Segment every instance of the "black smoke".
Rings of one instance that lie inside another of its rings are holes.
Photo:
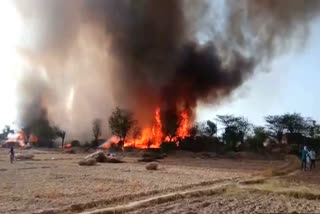
[[[68,87],[76,87],[75,104],[71,110],[73,116],[67,127],[71,129],[79,129],[80,121],[90,124],[95,117],[107,117],[112,106],[119,105],[132,109],[143,123],[151,119],[157,105],[165,111],[189,108],[191,115],[198,101],[216,102],[228,95],[250,77],[261,63],[269,63],[271,59],[294,46],[300,46],[306,37],[310,22],[318,15],[320,2],[316,0],[236,0],[224,1],[225,9],[218,7],[217,1],[203,0],[74,0],[54,0],[50,1],[36,0],[15,1],[15,4],[23,16],[26,24],[33,32],[35,44],[30,46],[24,45],[20,47],[33,65],[44,67],[50,83],[50,89],[42,91],[52,103],[48,112],[51,121],[65,122],[55,115],[62,113]],[[25,118],[29,104],[21,107],[21,119]],[[34,96],[32,92],[25,91],[21,99]],[[37,86],[37,81],[33,81],[33,86]],[[27,114],[32,119],[35,114]]]

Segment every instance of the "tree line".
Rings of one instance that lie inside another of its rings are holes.
[[[229,115],[219,115],[212,120],[196,123],[189,128],[190,137],[183,139],[179,139],[180,147],[195,151],[208,150],[214,146],[222,146],[227,150],[236,151],[240,148],[247,148],[256,151],[263,150],[265,142],[267,138],[275,139],[275,141],[281,142],[283,138],[286,134],[293,134],[301,136],[307,139],[311,139],[317,150],[320,146],[320,125],[314,119],[305,117],[298,113],[287,113],[280,115],[271,115],[264,117],[266,126],[256,126],[248,121],[247,119],[241,116]],[[141,136],[142,130],[131,111],[117,107],[113,111],[108,120],[109,127],[113,135],[119,137],[121,147],[128,137],[138,140]],[[31,134],[36,135],[39,139],[38,146],[49,147],[53,146],[53,141],[60,137],[62,146],[67,133],[56,126],[51,126],[45,116],[22,128],[27,143]],[[165,135],[174,139],[179,122],[175,116],[165,115],[163,123],[163,131]],[[89,144],[93,147],[97,147],[101,143],[99,140],[102,134],[103,122],[101,119],[94,119],[92,126],[92,142]],[[6,139],[9,134],[14,132],[9,126],[6,126],[0,136],[0,140]],[[163,147],[175,147],[167,143]]]
[[[285,135],[300,136],[305,138],[299,138],[302,144],[307,142],[300,139],[308,139],[317,150],[320,146],[320,126],[313,118],[304,117],[298,113],[287,113],[280,115],[269,115],[264,118],[266,125],[264,126],[256,126],[248,121],[247,119],[241,116],[227,115],[219,115],[213,120],[208,120],[204,122],[196,123],[189,129],[190,137],[184,140],[181,139],[180,145],[183,146],[189,147],[193,145],[191,149],[200,150],[200,145],[207,146],[203,145],[203,141],[216,142],[220,141],[227,150],[236,151],[241,147],[256,151],[263,150],[266,139],[273,139],[280,145]],[[139,138],[142,130],[137,126],[137,122],[134,118],[132,112],[118,108],[117,107],[109,119],[109,126],[112,132],[112,134],[118,136],[124,142],[129,135],[134,139]],[[177,120],[168,120],[163,124],[164,128],[164,134],[170,136],[171,138],[176,137],[175,134],[178,127],[178,123]],[[218,134],[218,130],[221,130],[220,134]],[[167,143],[162,145],[166,146]]]

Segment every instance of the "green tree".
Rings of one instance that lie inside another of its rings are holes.
[[[121,139],[119,140],[124,142],[130,131],[136,123],[136,122],[133,117],[133,113],[127,110],[121,109],[118,106],[112,113],[109,119],[109,126],[111,130],[113,135],[117,136]]]
[[[209,120],[206,122],[206,126],[207,124],[205,131],[208,135],[212,137],[214,135],[217,133],[217,125],[213,122]]]
[[[316,138],[315,139],[320,137],[320,125],[316,123],[316,121],[311,118],[307,118],[306,121],[307,125],[306,129],[305,134],[306,135],[312,138]]]
[[[280,142],[284,133],[285,128],[282,121],[282,117],[277,115],[274,116],[270,115],[264,118],[267,123],[266,127],[268,128],[269,132],[269,134],[277,138]]]
[[[288,133],[297,133],[306,135],[313,134],[311,133],[310,132],[310,125],[308,121],[303,117],[300,114],[296,113],[291,114],[289,113],[285,113],[287,114],[273,116],[269,115],[270,116],[265,117],[266,123],[267,121],[267,128],[268,128],[271,135],[275,137],[280,141],[281,141],[283,134]]]
[[[264,127],[258,126],[257,126],[253,128],[253,136],[249,136],[246,141],[248,144],[248,145],[252,150],[257,151],[262,150],[264,147],[263,142],[264,144],[264,142],[268,136],[268,135]]]
[[[251,125],[246,119],[242,117],[238,117],[231,115],[219,115],[218,114],[217,119],[223,126],[225,130],[222,136],[223,140],[232,150],[236,150],[237,144],[238,143],[239,143],[243,144],[246,136],[250,130],[251,126]]]
[[[0,140],[6,140],[9,134],[13,134],[14,133],[14,129],[13,131],[9,125],[6,125],[3,129],[1,134],[0,135]]]

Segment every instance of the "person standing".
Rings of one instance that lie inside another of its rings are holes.
[[[307,155],[308,153],[307,148],[305,145],[301,153],[301,170],[302,170],[306,171],[307,165]]]
[[[311,159],[310,169],[317,167],[315,166],[316,158],[316,154],[314,150],[312,148],[310,152],[309,151],[310,161]]]
[[[13,163],[15,154],[14,149],[15,148],[11,147],[9,152],[10,154],[10,163],[12,164]]]
[[[307,149],[307,153],[306,166],[307,169],[312,169],[310,168],[311,164],[310,152],[308,148]]]

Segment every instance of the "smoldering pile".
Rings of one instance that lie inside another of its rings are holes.
[[[110,0],[106,1],[96,0],[57,0],[51,1],[33,0],[15,1],[15,5],[23,17],[26,28],[26,41],[20,48],[33,71],[27,76],[34,81],[25,81],[19,94],[20,112],[20,120],[25,123],[34,120],[39,114],[37,109],[46,108],[51,122],[62,126],[74,135],[86,134],[93,119],[107,116],[112,108],[117,105],[132,109],[141,123],[148,123],[153,117],[154,109],[159,105],[163,111],[175,111],[179,108],[189,109],[191,119],[198,101],[215,102],[228,95],[245,81],[262,63],[267,64],[271,59],[294,46],[303,46],[309,27],[309,23],[319,14],[320,0],[284,0],[280,1],[268,0],[232,0],[228,1],[192,0],[163,0],[159,1],[143,0]],[[35,97],[34,88],[44,85],[37,92]]]

